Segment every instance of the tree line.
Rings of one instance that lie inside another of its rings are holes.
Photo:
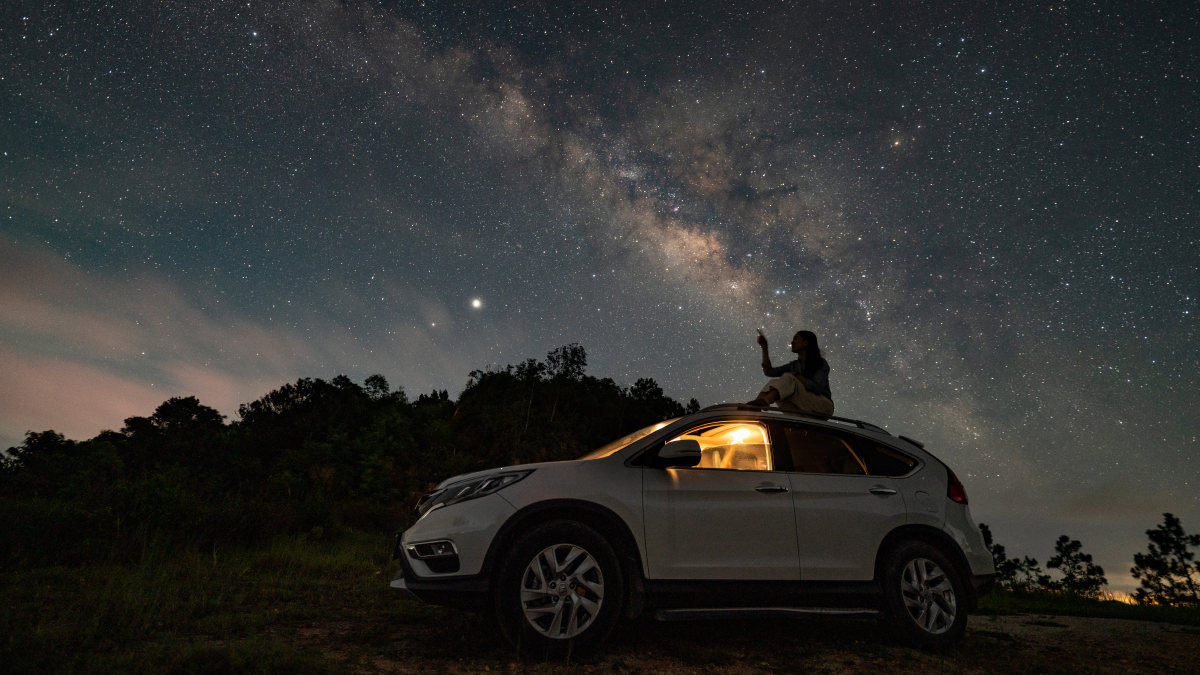
[[[1170,513],[1163,513],[1164,521],[1154,529],[1145,531],[1149,539],[1148,550],[1134,555],[1134,564],[1131,573],[1141,584],[1132,596],[1137,603],[1173,606],[1200,606],[1200,565],[1193,550],[1200,547],[1200,535],[1185,533],[1179,518]],[[1082,551],[1082,543],[1063,534],[1055,541],[1055,554],[1047,562],[1047,568],[1061,572],[1057,580],[1043,570],[1037,560],[1028,556],[1009,558],[1004,546],[995,542],[989,527],[981,522],[979,526],[995,564],[997,586],[1016,591],[1057,591],[1095,598],[1100,596],[1101,590],[1108,582],[1101,566],[1093,562],[1093,556]]]

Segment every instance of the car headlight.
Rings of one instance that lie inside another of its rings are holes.
[[[528,476],[533,470],[523,470],[497,473],[482,477],[449,485],[424,496],[417,502],[416,509],[421,517],[435,508],[449,505],[492,494]]]

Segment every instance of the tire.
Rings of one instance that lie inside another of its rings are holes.
[[[495,589],[495,613],[503,633],[519,650],[529,649],[536,654],[555,655],[586,651],[600,644],[613,629],[621,614],[624,591],[624,578],[614,550],[600,534],[586,525],[572,521],[552,521],[533,528],[517,538],[504,557],[499,569]]]
[[[948,558],[935,546],[918,540],[902,544],[890,552],[885,561],[882,581],[886,616],[903,641],[924,648],[943,648],[956,642],[963,636],[966,627],[968,604],[964,584],[958,571]]]

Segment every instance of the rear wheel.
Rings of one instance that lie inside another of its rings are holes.
[[[534,528],[516,539],[500,567],[496,589],[496,614],[504,633],[518,648],[530,647],[539,652],[581,651],[596,646],[608,636],[620,615],[624,588],[623,576],[613,549],[599,533],[583,524],[571,521],[553,521]]]
[[[949,645],[960,639],[965,631],[967,616],[967,605],[964,585],[955,567],[939,549],[925,542],[916,541],[903,544],[892,551],[886,560],[883,572],[883,588],[888,618],[906,641],[924,647],[940,647]]]

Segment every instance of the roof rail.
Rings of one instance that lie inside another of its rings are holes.
[[[802,416],[824,421],[831,421],[850,425],[862,429],[891,435],[887,430],[879,426],[857,419],[835,416],[826,417],[819,415],[784,410],[767,406],[757,406],[744,403],[720,403],[703,408],[700,412],[720,410],[769,411]]]

